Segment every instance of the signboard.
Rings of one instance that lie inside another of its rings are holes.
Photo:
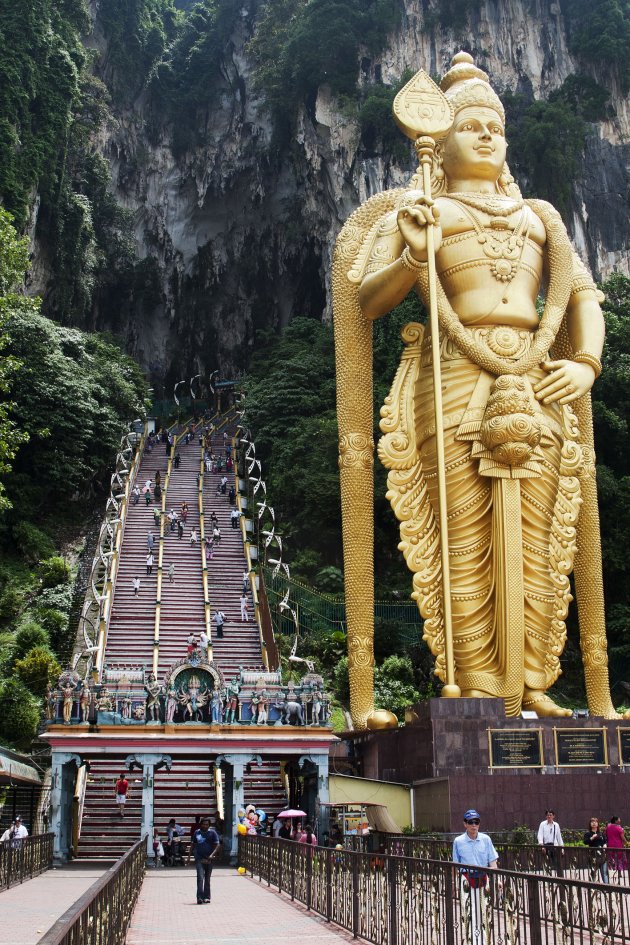
[[[606,735],[606,730],[597,728],[582,729],[554,729],[554,735],[557,766],[608,766],[608,761]]]
[[[618,735],[619,749],[619,764],[623,766],[626,765],[630,765],[630,728],[617,728]]]
[[[492,729],[488,731],[489,739],[490,767],[494,768],[529,767],[542,767],[543,763],[542,733],[540,729]]]

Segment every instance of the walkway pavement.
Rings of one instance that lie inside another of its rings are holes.
[[[249,877],[239,875],[233,867],[215,870],[212,879],[212,903],[200,906],[196,905],[196,878],[192,869],[148,870],[127,936],[126,945],[202,945],[282,945],[339,945],[356,940],[285,896]]]
[[[0,945],[35,945],[44,934],[102,874],[109,866],[99,866],[75,865],[53,869],[0,893]]]

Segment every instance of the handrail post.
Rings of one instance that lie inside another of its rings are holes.
[[[352,929],[353,937],[357,939],[359,932],[359,919],[360,913],[359,890],[359,858],[362,854],[355,852],[349,854],[352,858]]]
[[[384,869],[386,872],[387,880],[389,915],[389,945],[398,945],[398,903],[396,875],[397,871],[397,867],[396,860],[391,856],[385,855]]]
[[[456,907],[455,898],[458,891],[454,887],[454,876],[452,867],[446,864],[445,871],[445,904],[444,902],[445,917],[446,937],[447,945],[454,945],[455,941],[455,930],[454,911]]]
[[[312,899],[312,876],[313,862],[312,845],[308,844],[305,848],[304,852],[307,858],[306,865],[306,905],[307,911],[310,911]]]
[[[292,840],[291,855],[291,900],[294,901],[295,895],[295,870],[296,866],[295,861],[295,850],[296,842]]]
[[[531,874],[527,877],[528,899],[530,941],[531,945],[542,945],[542,937],[540,907],[539,892],[539,885],[542,881],[536,876]]]
[[[326,918],[329,923],[331,921],[332,911],[333,892],[332,889],[332,874],[333,854],[332,850],[326,850],[325,854],[326,858]]]

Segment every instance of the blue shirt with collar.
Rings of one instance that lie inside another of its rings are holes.
[[[452,855],[453,862],[482,867],[488,867],[490,863],[498,859],[498,855],[489,836],[480,832],[475,840],[471,839],[466,832],[454,839]]]

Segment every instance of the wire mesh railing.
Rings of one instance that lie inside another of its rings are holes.
[[[312,631],[325,630],[329,632],[346,631],[346,621],[345,604],[344,600],[337,600],[286,576],[283,572],[262,564],[262,569],[271,613],[276,631],[287,634],[294,632],[294,622],[286,608],[280,609],[280,602],[288,599],[292,608],[297,614],[301,633],[306,634]],[[384,623],[395,622],[403,626],[403,635],[407,635],[410,641],[422,639],[422,624],[417,605],[412,601],[376,601],[375,606],[375,619]]]

